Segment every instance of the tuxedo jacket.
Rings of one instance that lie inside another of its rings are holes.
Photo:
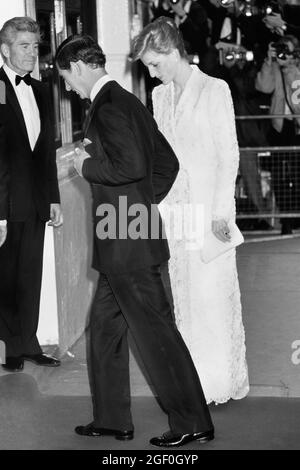
[[[50,203],[60,203],[58,183],[57,178],[56,155],[54,143],[54,132],[51,106],[46,85],[32,78],[32,87],[40,114],[41,130],[34,149],[31,149],[23,114],[16,95],[10,81],[2,67],[0,73],[0,220],[6,219],[12,222],[25,221],[34,208],[37,212],[41,220],[47,221],[50,217]]]
[[[92,142],[85,149],[92,156],[84,161],[82,171],[84,178],[91,183],[93,201],[94,237],[93,267],[101,272],[108,273],[125,272],[147,266],[160,264],[169,258],[168,243],[161,230],[157,231],[157,222],[161,226],[161,221],[157,205],[167,195],[177,175],[179,168],[178,160],[169,144],[160,132],[151,114],[135,96],[124,89],[115,81],[110,81],[103,86],[93,101],[85,123],[84,136]],[[102,236],[106,221],[109,234]],[[113,220],[115,215],[115,227]],[[129,231],[133,228],[133,233]]]

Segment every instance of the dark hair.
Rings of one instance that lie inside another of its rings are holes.
[[[86,64],[99,67],[104,67],[106,62],[106,57],[98,43],[91,37],[87,35],[79,36],[75,35],[69,37],[58,47],[55,58],[55,61],[58,65],[60,69],[65,70],[69,70],[71,67],[71,62],[77,62],[80,60]]]
[[[32,19],[33,18],[27,17],[14,17],[5,22],[0,31],[0,45],[4,43],[7,44],[11,44],[13,43],[18,32],[28,32],[35,33],[38,37],[38,41],[40,41],[41,36],[40,32],[40,28],[37,22]]]
[[[282,37],[281,37],[278,42],[285,44],[287,44],[289,42],[293,44],[294,48],[295,49],[299,48],[299,42],[298,38],[293,35],[286,35]]]
[[[132,52],[131,56],[133,60],[139,60],[148,50],[162,54],[169,54],[172,50],[177,49],[181,57],[185,57],[187,56],[182,36],[175,23],[172,19],[163,16],[150,23],[134,38],[132,46]]]

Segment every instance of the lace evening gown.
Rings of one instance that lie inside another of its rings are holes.
[[[208,264],[204,264],[200,258],[199,249],[190,249],[186,239],[182,237],[174,236],[174,217],[165,221],[169,241],[171,256],[169,268],[174,301],[175,316],[178,327],[190,351],[201,381],[207,402],[224,403],[231,398],[236,399],[243,398],[249,392],[248,374],[245,356],[245,335],[242,321],[240,295],[235,250],[231,250]],[[180,162],[179,175],[173,187],[161,206],[162,216],[167,205],[179,212],[185,204],[204,204],[204,231],[211,227],[211,220],[223,218],[227,220],[235,218],[234,194],[239,155],[235,127],[233,107],[229,88],[225,82],[208,76],[193,65],[193,71],[175,107],[173,83],[156,87],[153,91],[154,115],[160,129],[173,148]]]

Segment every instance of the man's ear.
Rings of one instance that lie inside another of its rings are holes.
[[[0,47],[2,55],[6,58],[9,58],[10,57],[10,53],[9,46],[7,44],[3,43],[2,43]]]
[[[86,72],[87,66],[82,60],[80,60],[77,62],[76,63],[78,67],[78,71],[79,75],[84,76],[85,72]]]
[[[71,72],[75,74],[76,75],[81,75],[81,68],[79,62],[70,62],[70,66]]]

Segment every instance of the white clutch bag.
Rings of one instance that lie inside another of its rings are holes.
[[[200,251],[200,255],[201,259],[204,263],[208,263],[226,252],[240,245],[244,242],[244,238],[242,234],[234,221],[228,223],[231,238],[230,241],[224,242],[220,241],[213,233],[211,230],[204,234],[203,245]]]

